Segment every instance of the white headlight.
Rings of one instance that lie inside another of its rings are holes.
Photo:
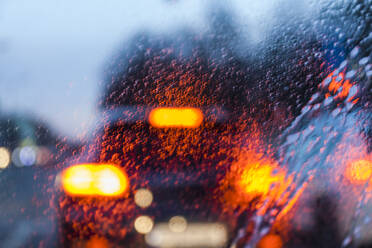
[[[4,169],[5,168],[9,165],[10,161],[10,153],[7,148],[3,147],[0,147],[0,169]]]

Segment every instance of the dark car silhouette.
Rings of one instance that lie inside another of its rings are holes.
[[[233,136],[237,136],[249,124],[242,122],[245,112],[245,98],[242,77],[246,70],[239,61],[227,61],[228,65],[217,65],[218,61],[211,56],[204,54],[202,41],[182,41],[184,47],[180,47],[181,42],[164,39],[153,39],[144,35],[136,38],[134,43],[130,49],[136,49],[132,57],[122,63],[129,63],[118,68],[107,87],[102,102],[103,113],[92,143],[87,148],[86,155],[68,163],[76,165],[67,169],[61,174],[62,194],[58,199],[62,244],[67,247],[79,245],[102,237],[114,244],[120,244],[126,247],[164,246],[207,247],[220,247],[227,245],[236,228],[236,218],[230,213],[222,213],[223,207],[218,195],[219,185],[233,159],[230,154],[234,147]],[[121,57],[116,62],[121,63]]]

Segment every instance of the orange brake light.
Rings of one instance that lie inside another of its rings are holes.
[[[272,175],[273,168],[268,165],[260,165],[256,164],[253,168],[248,168],[244,170],[241,176],[241,180],[237,183],[241,186],[245,193],[257,195],[265,195],[269,193],[272,184],[276,182],[279,178]]]
[[[196,128],[200,126],[203,120],[203,114],[201,110],[197,108],[178,108],[164,107],[160,107],[154,109],[150,112],[149,119],[150,124],[155,127],[162,128],[170,127],[187,128]]]
[[[372,162],[368,160],[366,160],[360,159],[362,160],[351,161],[353,162],[349,163],[346,169],[346,178],[351,182],[355,184],[362,184],[366,182],[372,175]]]
[[[119,168],[113,165],[107,164],[81,164],[72,166],[64,170],[62,174],[62,186],[65,192],[70,195],[85,196],[120,196],[128,190],[129,186],[129,181],[126,174]]]

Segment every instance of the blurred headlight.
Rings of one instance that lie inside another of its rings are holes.
[[[37,148],[35,147],[29,146],[25,146],[21,148],[19,152],[19,159],[23,166],[31,166],[35,164],[36,160],[37,152]]]
[[[120,196],[128,190],[129,186],[129,182],[126,174],[122,170],[115,166],[107,164],[82,164],[69,167],[62,174],[62,186],[65,192],[70,195],[87,196]]]
[[[140,216],[135,219],[134,226],[137,232],[143,234],[145,234],[151,232],[152,228],[153,228],[154,224],[153,220],[148,216]]]
[[[153,195],[150,190],[146,189],[140,189],[136,191],[134,198],[136,205],[142,208],[145,208],[150,206],[153,200]]]
[[[152,126],[160,128],[174,127],[183,128],[196,128],[200,126],[203,120],[203,114],[201,110],[197,108],[178,108],[163,107],[159,108],[156,108],[151,111],[149,117],[149,121]]]
[[[9,165],[10,161],[10,154],[8,150],[4,147],[0,147],[0,169],[4,169],[5,168]]]

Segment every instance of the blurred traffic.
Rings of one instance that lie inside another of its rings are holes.
[[[69,157],[80,149],[80,144],[73,142],[68,142],[64,139],[57,136],[56,132],[41,120],[25,115],[1,113],[0,116],[0,182],[3,188],[1,195],[2,202],[1,203],[0,226],[3,230],[1,235],[2,245],[10,247],[18,247],[26,242],[33,242],[31,236],[35,236],[38,243],[40,240],[40,235],[33,232],[34,220],[37,224],[38,228],[46,228],[41,235],[49,235],[54,234],[48,229],[51,222],[46,215],[49,205],[50,191],[48,194],[48,176],[52,175],[58,161]]]
[[[146,2],[132,17],[126,9],[135,10],[141,3],[118,3],[114,8],[93,3],[80,6],[66,3],[58,7],[39,2],[47,10],[34,17],[35,23],[44,13],[47,17],[39,28],[57,27],[50,24],[52,10],[74,6],[69,12],[75,25],[64,19],[59,25],[66,25],[70,37],[59,38],[63,44],[60,53],[74,37],[82,34],[77,20],[88,20],[94,36],[85,38],[86,44],[76,43],[77,50],[89,49],[93,41],[103,40],[106,32],[116,43],[107,41],[105,49],[90,50],[85,57],[77,54],[66,61],[51,60],[41,71],[29,62],[38,58],[31,46],[48,41],[41,36],[24,51],[17,40],[1,41],[7,34],[0,34],[0,52],[11,58],[11,45],[18,47],[32,72],[39,72],[32,85],[32,73],[24,73],[11,61],[0,60],[8,69],[0,69],[0,186],[0,247],[205,247],[258,248],[307,247],[370,247],[372,243],[372,178],[372,83],[371,1],[365,0],[347,2],[322,0],[311,1],[243,2],[216,3],[208,0],[193,6],[185,1],[160,1]],[[90,73],[81,74],[76,68],[99,58],[99,66],[90,64]],[[89,8],[101,10],[83,17],[78,10]],[[63,70],[70,67],[80,80],[72,79]],[[114,17],[118,8],[123,12],[102,29],[108,17]],[[150,21],[143,27],[137,26],[141,15]],[[93,17],[106,16],[106,20],[90,22]],[[5,3],[10,10],[18,9],[15,3]],[[125,39],[117,33],[120,27]],[[156,18],[153,13],[163,13]]]

